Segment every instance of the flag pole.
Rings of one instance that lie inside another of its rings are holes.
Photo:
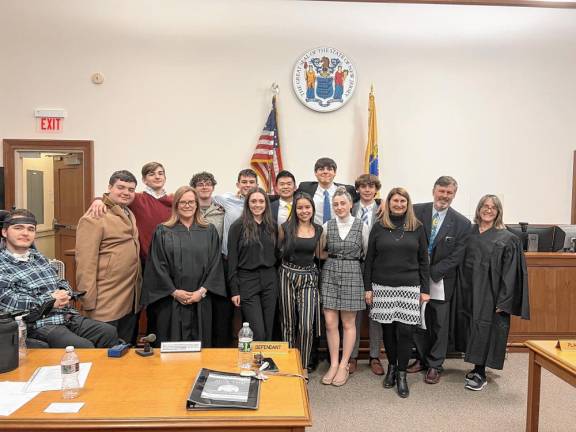
[[[280,91],[279,86],[276,82],[272,82],[271,89],[273,93],[273,106],[275,114],[275,118],[276,130],[278,133],[278,116],[277,99]],[[273,158],[270,158],[268,170],[268,186],[269,184],[268,191],[268,195],[276,193],[275,187],[272,183],[272,173],[274,168],[273,163],[274,163]],[[270,149],[270,155],[272,156],[274,152]],[[279,143],[279,135],[277,138]]]

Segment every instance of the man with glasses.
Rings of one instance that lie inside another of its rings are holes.
[[[225,212],[223,207],[214,201],[213,196],[212,196],[217,183],[213,175],[213,174],[204,171],[196,174],[191,179],[189,184],[197,190],[199,197],[199,203],[200,209],[204,217],[207,221],[215,226],[219,235],[220,239],[222,239]]]

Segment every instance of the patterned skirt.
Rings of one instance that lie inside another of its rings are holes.
[[[369,317],[375,321],[385,324],[389,324],[395,321],[411,325],[420,325],[420,286],[404,286],[396,287],[384,286],[372,283],[373,295],[373,302]]]
[[[322,269],[320,289],[322,307],[328,309],[350,311],[357,311],[366,309],[362,272],[359,260],[345,260],[332,258],[328,258]]]

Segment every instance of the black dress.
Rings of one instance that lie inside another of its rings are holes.
[[[179,223],[172,228],[159,224],[154,234],[145,270],[141,304],[148,307],[149,331],[155,333],[157,337],[156,345],[163,341],[178,341],[201,340],[203,347],[210,347],[212,343],[212,316],[211,295],[226,296],[226,292],[222,267],[218,232],[212,224],[204,227],[195,224],[188,228]],[[202,287],[208,290],[207,296],[199,302],[184,306],[170,295],[176,288],[192,292]]]
[[[463,262],[459,270],[453,305],[453,316],[455,320],[453,327],[456,351],[465,352],[465,361],[478,365],[483,365],[496,369],[502,369],[504,361],[510,324],[510,315],[516,315],[529,320],[529,307],[527,270],[521,242],[515,235],[504,229],[492,228],[480,234],[478,225],[474,225],[466,248]],[[496,313],[496,308],[503,312]]]

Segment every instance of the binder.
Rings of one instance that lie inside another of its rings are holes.
[[[223,372],[202,368],[197,375],[186,403],[187,410],[211,410],[234,409],[258,409],[260,394],[260,380],[253,377],[245,377],[235,373]]]

